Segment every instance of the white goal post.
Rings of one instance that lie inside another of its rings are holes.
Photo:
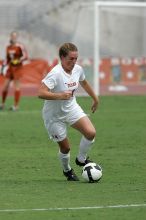
[[[82,6],[85,7],[94,7],[94,41],[93,39],[94,45],[94,68],[93,66],[94,72],[94,89],[97,95],[99,95],[100,91],[100,87],[99,78],[100,80],[99,74],[99,70],[100,52],[99,54],[100,48],[100,38],[99,34],[100,24],[100,8],[103,7],[117,7],[121,8],[126,7],[137,8],[141,8],[146,7],[146,2],[117,2],[109,1],[105,2],[101,1],[96,1],[92,3],[83,3]]]

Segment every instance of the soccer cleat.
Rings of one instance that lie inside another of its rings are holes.
[[[8,109],[11,111],[17,111],[18,109],[18,107],[16,106],[12,106]]]
[[[63,172],[64,176],[66,176],[68,181],[79,181],[79,179],[76,175],[73,169],[70,169],[72,170],[65,172],[64,170]]]
[[[0,111],[4,110],[4,105],[1,104],[0,107]]]
[[[89,163],[94,162],[90,160],[89,161],[89,157],[88,156],[84,162],[80,162],[76,156],[76,158],[75,163],[79,166],[84,166]]]

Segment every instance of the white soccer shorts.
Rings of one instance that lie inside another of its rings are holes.
[[[67,125],[72,125],[78,121],[78,120],[86,115],[80,106],[79,105],[76,109],[70,112],[66,115],[65,116],[60,118],[54,117],[55,118],[51,117],[49,119],[48,114],[43,113],[43,117],[45,126],[47,130],[48,134],[50,138],[51,139],[56,142],[59,142],[63,140],[67,137]]]

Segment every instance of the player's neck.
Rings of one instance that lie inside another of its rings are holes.
[[[63,70],[68,74],[71,75],[72,74],[72,70],[70,70],[66,68],[62,65]]]
[[[64,69],[65,72],[70,75],[72,74],[72,71],[66,70]]]

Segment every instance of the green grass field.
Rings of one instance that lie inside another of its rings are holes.
[[[111,96],[100,98],[100,105],[98,111],[94,114],[90,114],[90,108],[91,100],[88,98],[78,98],[79,103],[90,116],[97,130],[97,134],[96,141],[89,155],[95,161],[101,165],[103,169],[103,177],[99,183],[88,184],[83,181],[81,177],[81,168],[76,166],[74,160],[78,151],[78,147],[81,136],[78,132],[69,127],[69,134],[72,149],[71,154],[71,162],[72,166],[80,178],[80,182],[67,182],[63,175],[57,155],[58,151],[57,145],[49,140],[41,117],[41,109],[44,102],[34,97],[23,97],[21,103],[21,109],[17,112],[10,112],[6,110],[0,113],[0,220],[47,220],[45,219],[54,220],[85,220],[89,219],[108,220],[146,220],[146,214],[146,203],[146,105],[146,96]],[[12,103],[12,98],[8,98],[7,107]],[[139,206],[130,206],[138,203]],[[119,205],[125,205],[122,207],[116,207]],[[92,207],[83,209],[80,207]],[[42,209],[40,210],[31,210],[33,209]]]

